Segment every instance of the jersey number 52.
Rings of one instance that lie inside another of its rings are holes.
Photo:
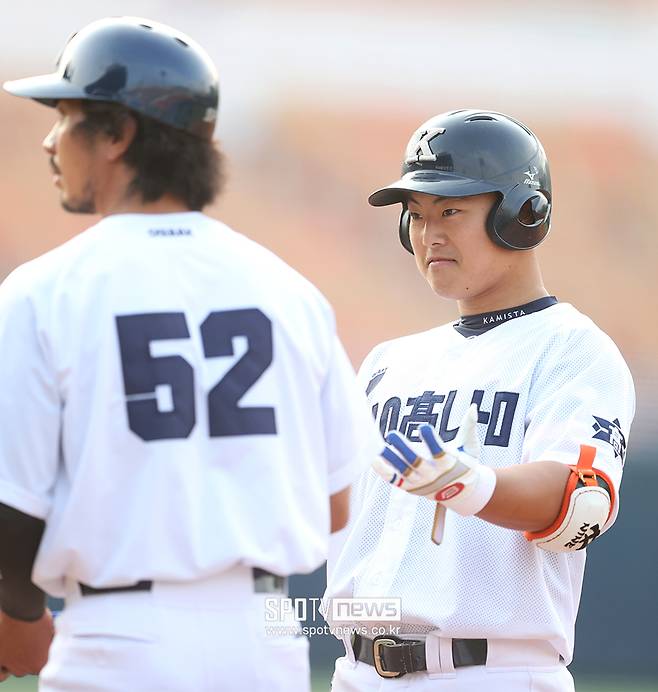
[[[129,428],[144,441],[187,438],[196,424],[195,397],[195,374],[192,365],[181,355],[151,356],[151,341],[191,338],[184,312],[162,312],[115,316],[120,349]],[[262,434],[276,434],[274,407],[240,407],[239,401],[271,364],[273,352],[271,320],[257,308],[250,308],[210,313],[200,326],[201,340],[206,358],[234,355],[233,337],[242,336],[247,339],[247,350],[207,395],[209,433],[211,437]],[[166,412],[158,408],[156,386],[169,385],[173,405]]]

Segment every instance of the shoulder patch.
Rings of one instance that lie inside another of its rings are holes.
[[[623,464],[625,458],[626,448],[626,441],[620,425],[618,418],[616,418],[611,422],[603,418],[597,416],[593,416],[595,421],[592,427],[594,431],[593,439],[598,439],[609,443],[612,447],[616,458],[620,458]]]

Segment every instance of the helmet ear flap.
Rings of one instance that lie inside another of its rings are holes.
[[[505,249],[518,250],[527,250],[535,247],[543,241],[550,229],[551,206],[550,195],[547,191],[533,189],[523,185],[518,185],[504,193],[500,193],[500,199],[494,203],[488,216],[486,226],[488,234],[492,241]],[[410,212],[404,202],[399,222],[399,238],[402,245],[409,253],[414,254],[410,238]]]
[[[487,229],[491,240],[503,248],[515,250],[524,250],[536,247],[543,241],[550,229],[551,206],[550,195],[547,191],[530,188],[524,185],[517,185],[503,194],[502,200],[493,206],[487,222]]]
[[[414,252],[410,240],[409,232],[410,222],[410,213],[405,203],[403,207],[401,214],[399,224],[399,235],[400,241],[403,246],[409,253],[414,254]]]

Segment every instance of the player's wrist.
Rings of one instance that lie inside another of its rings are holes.
[[[495,490],[497,477],[492,468],[478,464],[472,467],[469,478],[463,478],[445,487],[435,495],[435,499],[449,509],[463,516],[471,516],[479,513],[490,501]]]
[[[19,604],[13,603],[4,603],[0,604],[0,614],[10,620],[27,624],[36,622],[42,618],[46,611],[45,594],[41,599],[32,602],[28,604],[23,602]]]

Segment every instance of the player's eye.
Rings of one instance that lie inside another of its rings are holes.
[[[442,216],[447,217],[456,215],[461,210],[454,208],[448,208],[443,211]]]
[[[410,210],[409,214],[412,221],[418,221],[422,219],[422,215],[420,213],[416,212],[411,212]]]

